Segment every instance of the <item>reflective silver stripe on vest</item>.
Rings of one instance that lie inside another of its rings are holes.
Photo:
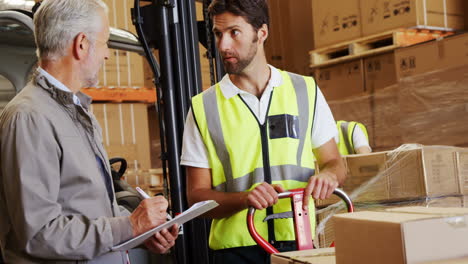
[[[301,165],[301,161],[303,150],[305,143],[306,134],[308,126],[309,114],[309,101],[307,89],[307,85],[304,78],[302,76],[288,72],[296,92],[296,96],[298,108],[299,120],[299,142],[297,154],[297,165],[299,166]]]
[[[271,167],[272,181],[294,180],[297,181],[307,183],[310,177],[315,174],[315,169],[305,168],[293,165],[280,165]],[[214,187],[215,191],[232,192],[240,192],[248,190],[254,184],[264,182],[264,168],[257,168],[252,172],[245,175],[239,178],[234,179],[231,184],[227,184],[226,182]]]
[[[349,154],[354,154],[354,148],[350,145],[352,144],[349,140],[348,130],[349,122],[342,122],[340,125],[343,135],[345,145]]]
[[[207,120],[207,124],[211,139],[213,140],[214,146],[216,153],[222,164],[227,185],[231,185],[233,180],[232,169],[229,152],[227,150],[223,135],[220,118],[216,95],[216,89],[212,89],[206,91],[203,95],[203,102],[205,114]]]

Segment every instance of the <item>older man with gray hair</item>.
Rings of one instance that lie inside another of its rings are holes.
[[[6,263],[76,263],[81,261],[91,263],[128,263],[127,252],[112,252],[111,247],[138,235],[165,222],[168,203],[163,197],[146,198],[132,214],[117,205],[112,184],[107,154],[103,147],[101,129],[89,108],[91,98],[80,92],[81,87],[97,85],[99,69],[110,54],[107,45],[109,34],[107,7],[101,0],[45,0],[37,11],[34,18],[36,43],[39,60],[39,67],[29,84],[9,103],[0,116],[0,146],[1,152],[0,167],[0,244]],[[153,252],[163,253],[173,246],[179,230],[174,225],[170,230],[163,230],[144,243]]]

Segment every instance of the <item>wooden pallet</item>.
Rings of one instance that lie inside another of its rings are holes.
[[[310,67],[313,68],[325,66],[362,57],[369,56],[393,50],[399,47],[409,46],[431,40],[442,38],[454,34],[452,31],[440,31],[424,29],[399,29],[386,32],[333,45],[323,48],[311,51],[310,54]]]
[[[121,103],[119,102],[135,102],[154,103],[156,100],[156,92],[154,88],[111,88],[104,87],[100,88],[83,88],[81,91],[86,94],[93,98],[93,102],[101,101]]]

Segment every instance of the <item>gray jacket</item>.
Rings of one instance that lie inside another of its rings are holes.
[[[77,94],[83,107],[73,104],[72,93],[60,90],[50,84],[44,76],[37,73],[31,82],[9,103],[0,116],[0,137],[1,159],[0,182],[0,244],[7,263],[126,263],[126,252],[111,252],[109,248],[133,237],[128,211],[120,211],[115,198],[111,201],[107,192],[104,177],[96,157],[104,161],[106,171],[110,181],[110,168],[107,155],[103,147],[101,129],[93,115],[87,111],[91,99],[82,93]]]

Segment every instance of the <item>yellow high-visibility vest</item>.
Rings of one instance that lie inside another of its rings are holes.
[[[274,184],[281,184],[286,190],[306,187],[309,179],[315,172],[311,138],[315,109],[317,89],[315,79],[281,71],[283,81],[282,85],[273,89],[265,123],[261,125],[239,94],[227,100],[223,95],[219,84],[194,97],[192,101],[192,111],[208,153],[208,158],[212,175],[212,188],[217,191],[228,192],[241,192],[251,190],[264,181]],[[256,244],[248,232],[246,220],[247,210],[242,210],[227,218],[213,220],[209,239],[210,249],[220,249],[254,245]],[[293,223],[292,219],[274,219],[274,236],[276,241],[284,241],[295,240]],[[262,221],[266,215],[266,210],[256,211],[255,222],[258,233],[268,240],[268,224]],[[281,199],[273,208],[273,213],[291,211],[290,199]],[[311,230],[315,230],[315,219],[313,199],[311,197],[310,208]]]
[[[361,123],[353,121],[348,122],[340,120],[336,122],[339,136],[339,141],[337,144],[338,149],[341,155],[357,154],[356,153],[353,141],[353,134],[355,130],[355,129],[358,125],[364,133],[368,141],[369,139],[366,127]]]

